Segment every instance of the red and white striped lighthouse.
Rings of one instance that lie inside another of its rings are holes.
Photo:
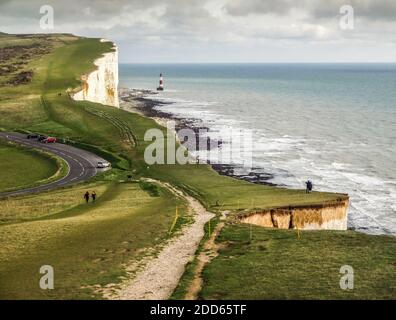
[[[163,91],[164,89],[164,85],[163,76],[161,72],[160,74],[159,87],[156,89],[159,91]]]

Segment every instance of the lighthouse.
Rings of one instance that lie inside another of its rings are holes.
[[[164,90],[164,86],[163,77],[162,73],[160,74],[159,87],[158,86],[157,91],[162,91]]]

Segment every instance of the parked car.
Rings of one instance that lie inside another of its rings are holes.
[[[41,142],[46,139],[48,138],[45,136],[39,135],[37,139],[40,143]]]
[[[112,165],[108,162],[104,161],[103,162],[101,161],[97,163],[97,168],[108,168]]]
[[[27,137],[27,139],[36,139],[40,136],[39,135],[31,133],[32,134],[28,134]]]
[[[53,137],[49,137],[41,141],[43,143],[54,143],[58,140],[57,139]]]

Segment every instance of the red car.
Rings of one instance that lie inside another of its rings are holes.
[[[53,137],[49,137],[47,138],[43,140],[42,139],[42,143],[54,143],[58,140],[57,139]]]

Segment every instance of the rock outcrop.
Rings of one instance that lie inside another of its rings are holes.
[[[119,107],[118,88],[119,77],[118,74],[118,48],[114,44],[114,51],[106,53],[101,57],[97,59],[94,63],[97,67],[97,69],[89,74],[81,76],[81,90],[73,95],[73,99],[81,101],[84,100],[111,106]],[[101,39],[102,43],[109,40]]]
[[[283,208],[278,208],[248,213],[240,216],[241,222],[267,227],[285,229],[316,230],[347,230],[347,211],[350,199],[346,198],[331,202],[326,203],[319,205],[315,205],[299,206]]]

